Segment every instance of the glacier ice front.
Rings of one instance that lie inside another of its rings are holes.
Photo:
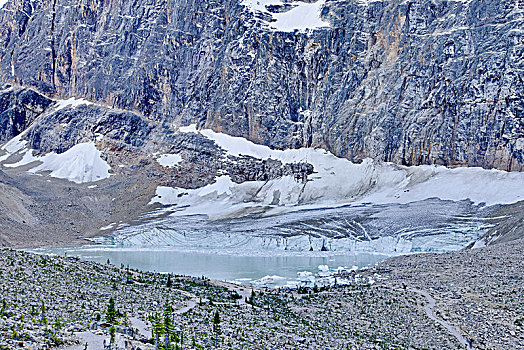
[[[165,245],[186,249],[227,251],[232,253],[265,254],[272,252],[377,252],[384,253],[441,252],[460,249],[474,242],[492,226],[490,214],[498,204],[510,204],[524,199],[524,174],[476,168],[448,168],[441,166],[424,166],[408,167],[366,159],[359,165],[320,149],[274,150],[239,137],[234,137],[209,130],[199,130],[192,125],[179,130],[183,132],[198,133],[214,142],[228,154],[235,156],[245,155],[260,159],[275,159],[285,163],[305,162],[314,166],[314,173],[304,182],[296,181],[291,175],[269,181],[233,182],[229,176],[218,176],[213,184],[197,189],[158,187],[150,204],[163,204],[171,213],[168,217],[154,223],[128,227],[118,231],[112,242],[120,245],[143,246]]]
[[[224,254],[267,255],[289,253],[298,253],[317,254],[360,252],[392,254],[419,252],[442,252],[460,249],[476,240],[492,226],[489,216],[493,208],[477,205],[468,200],[459,202],[431,199],[407,204],[368,204],[295,210],[277,215],[252,215],[212,219],[204,215],[172,215],[146,223],[118,229],[113,237],[99,239],[101,243],[105,243],[131,247],[147,247],[162,246],[190,251],[213,252]],[[224,198],[228,197],[227,191],[223,190]]]

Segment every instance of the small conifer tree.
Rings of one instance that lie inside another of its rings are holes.
[[[117,313],[116,311],[114,299],[111,297],[109,301],[109,302],[106,313],[106,321],[111,324],[113,325],[117,323]]]

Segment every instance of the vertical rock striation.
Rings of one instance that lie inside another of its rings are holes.
[[[81,97],[107,106],[134,111],[147,120],[170,127],[193,123],[278,148],[321,147],[355,162],[367,157],[409,165],[432,164],[475,166],[524,171],[524,3],[519,0],[468,0],[374,1],[360,0],[326,1],[320,16],[331,26],[307,31],[282,32],[270,28],[271,12],[253,12],[237,0],[204,1],[198,0],[153,0],[135,1],[113,0],[11,0],[0,12],[0,82],[32,88],[51,97]],[[296,5],[269,7],[275,13],[285,13]],[[0,134],[8,135],[3,125]]]

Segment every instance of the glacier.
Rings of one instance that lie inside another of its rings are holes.
[[[277,215],[268,215],[252,211],[243,216],[215,218],[204,215],[184,214],[184,207],[169,208],[173,212],[166,217],[140,221],[118,228],[111,237],[100,237],[97,242],[112,245],[134,247],[156,247],[160,246],[187,251],[240,255],[318,254],[363,253],[399,254],[418,252],[443,252],[457,250],[477,240],[492,224],[492,219],[488,217],[492,207],[474,204],[470,201],[443,201],[436,198],[407,204],[366,204],[316,208],[298,209]]]
[[[234,182],[226,175],[217,177],[214,183],[198,189],[191,190],[159,186],[150,204],[175,205],[179,209],[172,215],[205,215],[212,219],[244,216],[256,213],[263,215],[275,215],[298,210],[368,203],[379,204],[405,204],[433,198],[451,201],[469,200],[476,204],[484,204],[488,206],[514,203],[524,199],[524,173],[510,172],[477,168],[451,168],[433,165],[413,166],[409,167],[366,159],[360,165],[343,158],[339,158],[324,150],[307,148],[282,150],[273,150],[266,146],[259,145],[240,137],[235,137],[205,129],[197,130],[194,124],[179,130],[185,133],[189,132],[198,133],[213,141],[229,155],[236,156],[244,155],[260,159],[275,159],[285,163],[307,162],[314,166],[314,174],[310,175],[306,182],[296,181],[292,176],[266,181],[250,181],[239,184]]]
[[[500,205],[518,202],[524,198],[524,174],[477,168],[452,168],[430,165],[408,167],[366,159],[358,165],[321,149],[298,149],[276,150],[250,141],[205,129],[199,131],[194,124],[179,129],[182,133],[198,133],[217,144],[226,153],[222,156],[248,156],[260,159],[275,159],[285,163],[306,162],[313,165],[314,173],[305,181],[299,181],[291,176],[265,181],[251,181],[236,183],[227,175],[218,176],[212,184],[196,189],[158,186],[150,204],[159,206],[158,212],[127,225],[120,226],[111,238],[101,238],[99,242],[121,246],[165,246],[177,249],[234,254],[258,255],[309,252],[360,252],[390,254],[422,252],[443,252],[461,249],[477,241],[493,224],[494,219],[489,215]]]

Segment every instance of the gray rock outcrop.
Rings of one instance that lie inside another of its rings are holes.
[[[0,82],[34,88],[44,95],[63,98],[75,96],[105,105],[135,112],[143,118],[170,126],[194,123],[277,148],[310,146],[323,148],[354,161],[367,157],[404,164],[434,164],[477,166],[521,171],[524,164],[524,123],[523,45],[524,3],[515,0],[327,1],[320,16],[331,26],[306,32],[280,32],[269,29],[264,21],[271,13],[254,14],[237,0],[207,1],[189,0],[106,1],[96,0],[10,0],[0,12]],[[12,131],[0,130],[3,138],[19,131],[18,127]],[[281,14],[294,6],[268,9]]]

